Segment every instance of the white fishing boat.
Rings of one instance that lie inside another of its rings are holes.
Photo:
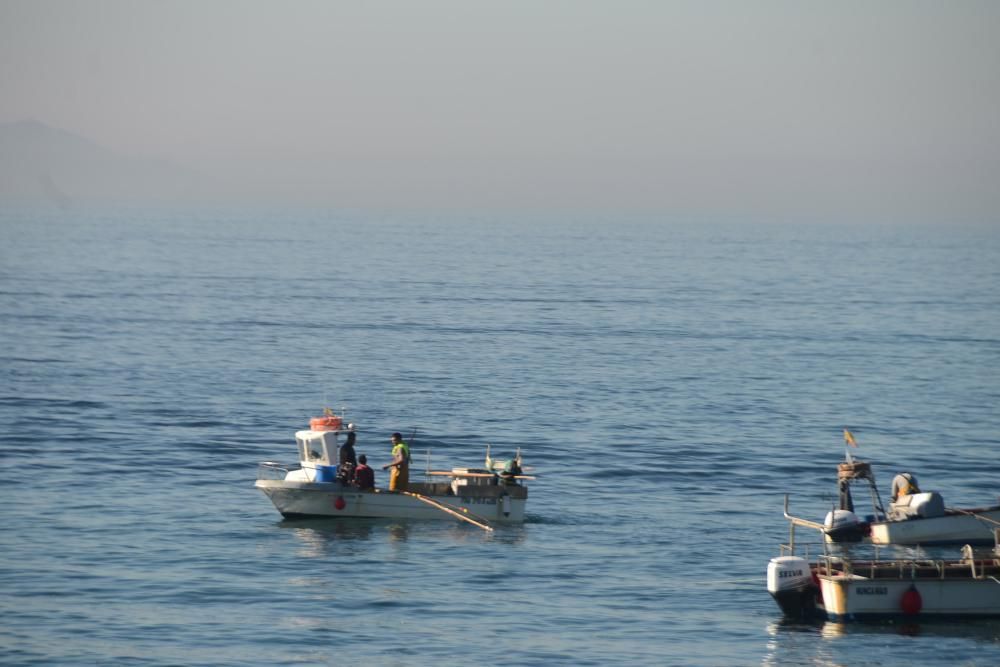
[[[1000,526],[1000,505],[976,508],[952,508],[945,505],[942,495],[937,491],[923,492],[918,487],[916,477],[908,473],[902,473],[893,479],[893,493],[887,511],[881,500],[870,463],[849,456],[838,467],[839,502],[837,508],[828,514],[824,523],[826,538],[834,542],[854,542],[867,538],[871,543],[881,545],[987,545],[993,543],[993,531]],[[871,500],[871,512],[863,519],[856,514],[851,488],[854,483],[866,484]]]
[[[267,461],[260,463],[255,486],[265,494],[284,517],[290,519],[310,517],[423,519],[460,519],[491,531],[493,523],[520,523],[524,521],[528,490],[525,482],[534,478],[520,473],[522,463],[519,449],[513,459],[502,461],[491,460],[488,447],[484,466],[475,468],[457,467],[444,471],[426,470],[424,482],[409,481],[404,490],[391,491],[385,488],[360,488],[350,481],[338,465],[340,448],[354,428],[341,418],[329,412],[325,417],[311,419],[309,429],[295,432],[300,461],[288,464]],[[410,477],[416,476],[411,464]]]
[[[824,531],[823,524],[788,516],[786,495],[786,516],[790,521],[790,542],[781,546],[781,555],[770,560],[767,571],[767,588],[785,615],[794,618],[816,618],[838,621],[876,620],[899,617],[906,619],[950,619],[1000,616],[1000,547],[995,546],[993,552],[977,554],[970,545],[963,546],[960,558],[922,558],[909,555],[885,555],[885,549],[868,545],[835,546],[824,540],[820,545],[823,553],[812,559],[795,554],[795,525]],[[871,550],[874,555],[862,557],[856,552],[861,549]],[[994,535],[995,545],[1000,543],[1000,529]]]

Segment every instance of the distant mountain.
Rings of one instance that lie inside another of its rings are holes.
[[[202,185],[197,174],[168,162],[120,155],[73,133],[30,120],[11,123],[0,123],[0,203],[36,204],[41,203],[65,208],[78,204],[105,203],[166,203],[191,199],[201,190]]]

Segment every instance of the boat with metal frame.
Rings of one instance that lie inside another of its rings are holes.
[[[945,506],[943,498],[937,491],[920,492],[915,476],[903,472],[893,479],[893,489],[907,491],[895,494],[886,510],[876,484],[873,470],[869,462],[855,459],[848,453],[845,460],[838,465],[838,506],[828,514],[824,523],[824,535],[832,542],[856,542],[866,538],[877,545],[988,545],[992,543],[994,530],[1000,527],[1000,504],[987,507],[962,509]],[[851,489],[856,483],[866,487],[871,499],[871,513],[863,520],[856,514]]]
[[[767,589],[787,617],[803,619],[817,618],[838,621],[874,620],[900,617],[908,619],[947,619],[971,617],[1000,617],[1000,528],[994,532],[994,550],[984,553],[975,551],[971,545],[962,546],[960,558],[934,558],[909,548],[883,547],[876,545],[837,545],[823,539],[814,545],[796,545],[795,530],[797,526],[816,530],[825,535],[825,525],[789,515],[787,494],[785,500],[785,516],[790,522],[789,543],[781,545],[780,556],[770,559],[767,570]],[[810,546],[818,551],[815,557],[809,557]],[[795,552],[804,547],[803,556]]]

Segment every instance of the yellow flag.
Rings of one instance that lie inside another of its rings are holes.
[[[850,431],[845,428],[844,431],[844,436],[845,442],[849,445],[853,447],[858,447],[858,446],[853,435]]]

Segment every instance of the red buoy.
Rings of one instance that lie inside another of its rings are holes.
[[[916,615],[922,610],[922,598],[919,592],[913,583],[910,588],[903,594],[900,601],[900,605],[902,612],[906,615]]]
[[[334,502],[334,507],[338,510],[343,510],[346,506],[346,502],[342,496],[338,496]]]

